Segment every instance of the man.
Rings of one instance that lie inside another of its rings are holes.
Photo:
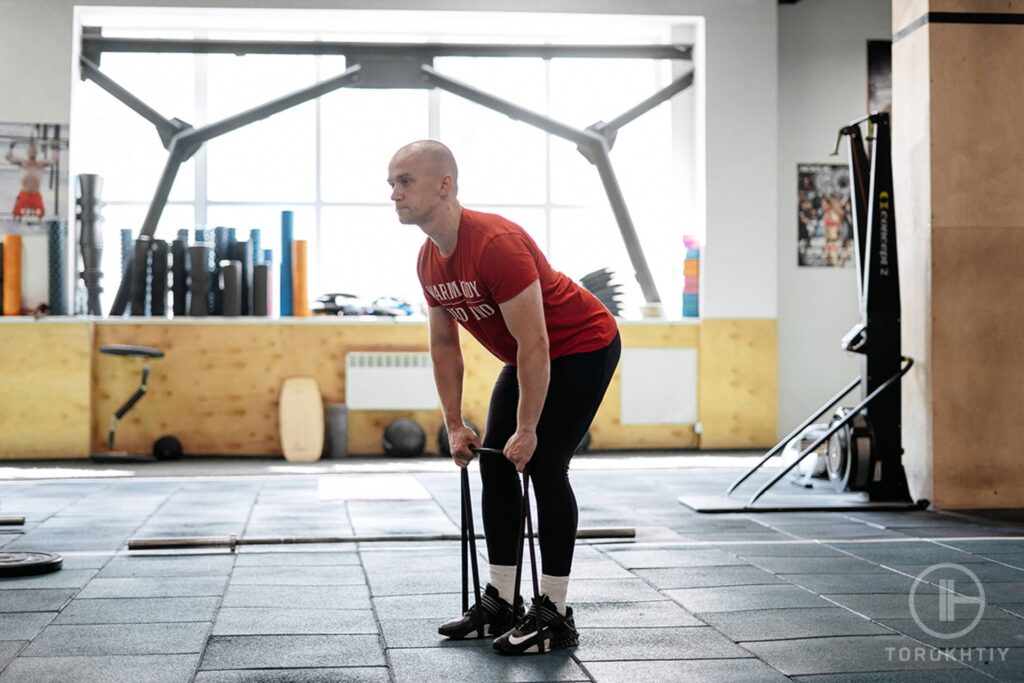
[[[34,143],[30,141],[27,148],[27,159],[21,160],[14,157],[14,149],[16,144],[13,140],[6,155],[7,161],[21,168],[21,189],[17,197],[12,213],[14,218],[21,218],[27,215],[42,218],[45,213],[43,198],[40,192],[41,180],[44,170],[55,165],[57,152],[54,148],[54,159],[37,160],[37,148]]]
[[[621,346],[614,318],[593,295],[553,268],[524,229],[500,216],[464,209],[457,200],[458,172],[452,152],[440,142],[425,140],[402,147],[390,161],[388,180],[400,223],[419,226],[427,236],[418,258],[418,273],[428,305],[431,357],[453,458],[458,466],[466,467],[474,456],[469,447],[481,443],[462,420],[463,361],[457,328],[463,327],[505,364],[497,379],[491,398],[483,446],[502,450],[505,456],[481,455],[482,512],[490,566],[490,581],[479,603],[459,619],[440,626],[439,633],[452,638],[498,636],[493,648],[506,655],[576,646],[578,639],[572,612],[566,602],[578,517],[576,501],[568,479],[569,460],[592,422],[618,361]],[[525,616],[515,580],[521,513],[521,490],[517,473],[529,470],[537,502],[538,532],[542,562],[541,597]],[[476,633],[476,612],[481,614],[485,633]],[[543,626],[538,633],[535,616],[539,610]]]

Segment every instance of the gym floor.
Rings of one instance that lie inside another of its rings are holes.
[[[582,638],[577,650],[503,659],[484,641],[444,642],[435,627],[461,610],[459,543],[388,542],[303,546],[246,546],[237,550],[127,552],[128,538],[165,536],[286,536],[459,533],[459,484],[456,468],[441,458],[408,461],[348,460],[293,466],[282,461],[223,459],[127,466],[42,462],[0,466],[0,515],[25,515],[24,527],[0,527],[0,550],[56,552],[64,556],[63,570],[35,577],[0,579],[0,682],[468,681],[955,681],[1024,680],[1024,515],[1020,512],[825,512],[698,514],[677,502],[681,494],[719,494],[743,469],[750,456],[629,456],[587,455],[575,458],[573,479],[581,509],[581,527],[631,526],[638,532],[634,540],[580,542],[569,597]],[[480,542],[481,564],[486,581],[485,547]],[[522,594],[533,592],[526,571]]]

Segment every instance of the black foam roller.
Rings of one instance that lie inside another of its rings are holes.
[[[223,307],[222,316],[241,316],[242,298],[241,294],[242,282],[242,264],[235,260],[225,260],[220,262],[220,285],[223,295]]]
[[[177,239],[172,242],[171,248],[172,262],[172,295],[173,299],[172,308],[174,316],[186,316],[188,309],[187,299],[188,295],[188,261],[187,257],[188,251],[187,243],[181,239]]]
[[[267,316],[269,311],[268,305],[269,287],[269,270],[270,266],[267,264],[259,264],[254,266],[253,271],[253,304],[252,315],[257,316]]]
[[[248,240],[229,244],[230,259],[239,262],[241,269],[241,288],[240,292],[241,308],[241,315],[251,315],[252,307],[252,282],[253,260],[252,245]]]
[[[191,292],[189,316],[206,316],[210,314],[209,307],[210,279],[211,274],[208,268],[208,264],[212,248],[205,243],[189,247]]]
[[[136,240],[134,254],[131,264],[131,316],[147,316],[147,283],[149,272],[149,260],[151,248],[151,238],[143,235]]]
[[[229,235],[228,228],[219,226],[214,229],[214,250],[213,277],[211,281],[211,291],[213,295],[213,307],[211,311],[212,315],[221,315],[223,310],[223,303],[222,292],[219,285],[219,265],[221,261],[230,259],[231,257],[229,250]]]
[[[155,317],[166,317],[167,282],[168,268],[168,246],[166,241],[161,239],[155,239],[152,244],[151,263],[152,278],[151,283],[151,314]]]
[[[67,261],[66,257],[67,243],[67,234],[66,223],[62,220],[54,220],[49,223],[48,229],[49,275],[49,299],[50,315],[68,315],[66,292]]]
[[[217,267],[216,254],[213,245],[207,245],[210,247],[206,253],[206,258],[205,269],[208,274],[207,309],[212,316],[215,310],[220,310],[214,307],[218,305],[219,289],[219,284],[217,280]]]

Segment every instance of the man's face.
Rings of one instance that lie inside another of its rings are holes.
[[[37,157],[37,150],[34,144],[29,144],[26,151],[28,159],[32,160],[34,161]]]
[[[398,152],[389,165],[388,182],[392,189],[391,200],[394,202],[399,221],[404,224],[421,225],[428,220],[434,210],[441,202],[440,181],[431,171],[420,154],[406,152]]]

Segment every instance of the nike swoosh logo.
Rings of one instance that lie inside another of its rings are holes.
[[[509,638],[509,643],[514,646],[517,646],[528,640],[536,635],[536,630],[520,638],[518,638],[510,633]]]

